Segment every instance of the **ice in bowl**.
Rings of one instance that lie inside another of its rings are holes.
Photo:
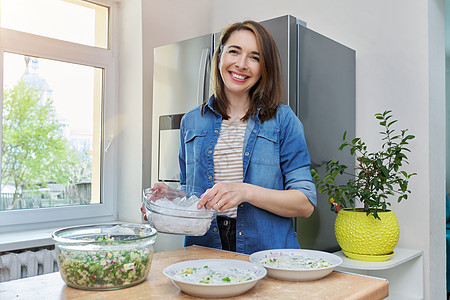
[[[199,194],[186,195],[185,191],[171,190],[157,191],[148,188],[143,191],[143,199],[147,218],[150,225],[157,229],[157,231],[163,233],[187,235],[199,236],[203,235],[207,232],[211,225],[212,220],[216,217],[217,212],[203,207],[198,210],[197,205],[199,198]]]

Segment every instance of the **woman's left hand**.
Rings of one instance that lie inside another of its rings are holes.
[[[207,190],[201,197],[199,201],[197,206],[199,209],[204,206],[208,209],[223,211],[235,207],[245,201],[245,197],[247,193],[248,189],[248,185],[241,183],[225,183],[224,182],[215,184],[212,188]]]

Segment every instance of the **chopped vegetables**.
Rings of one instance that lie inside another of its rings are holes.
[[[193,267],[182,269],[177,271],[172,274],[174,280],[192,283],[217,284],[227,284],[232,283],[243,282],[255,279],[257,276],[254,271],[250,270],[235,268],[231,267],[226,269],[221,268],[220,270],[206,265],[202,267]]]
[[[65,249],[61,247],[58,254],[58,258],[60,263],[60,271],[63,278],[69,285],[73,285],[77,287],[97,289],[102,288],[106,289],[110,288],[121,287],[139,283],[145,279],[148,274],[150,268],[153,252],[153,247],[128,250],[113,250],[109,249],[92,251],[81,251],[70,249]],[[103,236],[95,240],[107,241],[109,237]]]
[[[100,235],[102,236],[97,236],[95,239],[95,241],[114,241],[114,238],[109,236],[110,235]]]

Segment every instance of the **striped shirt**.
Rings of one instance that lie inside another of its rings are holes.
[[[243,182],[243,161],[242,157],[243,145],[247,123],[240,120],[231,121],[227,120],[222,120],[220,133],[215,147],[213,156],[214,164],[214,184],[221,182]],[[237,207],[235,207],[218,213],[217,214],[235,218],[237,217]]]

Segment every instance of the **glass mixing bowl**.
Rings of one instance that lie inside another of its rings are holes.
[[[88,290],[107,290],[123,288],[138,284],[145,280],[149,273],[154,251],[154,243],[158,232],[148,224],[100,224],[65,228],[53,232],[52,236],[55,242],[60,273],[67,285],[76,288]]]
[[[195,208],[198,200],[198,195],[192,195],[186,199],[179,191],[165,192],[160,195],[156,193],[149,188],[143,191],[143,199],[147,218],[149,223],[152,227],[156,228],[158,232],[165,233],[183,235],[201,236],[207,232],[211,225],[212,220],[216,217],[217,211],[204,208],[200,209]]]

